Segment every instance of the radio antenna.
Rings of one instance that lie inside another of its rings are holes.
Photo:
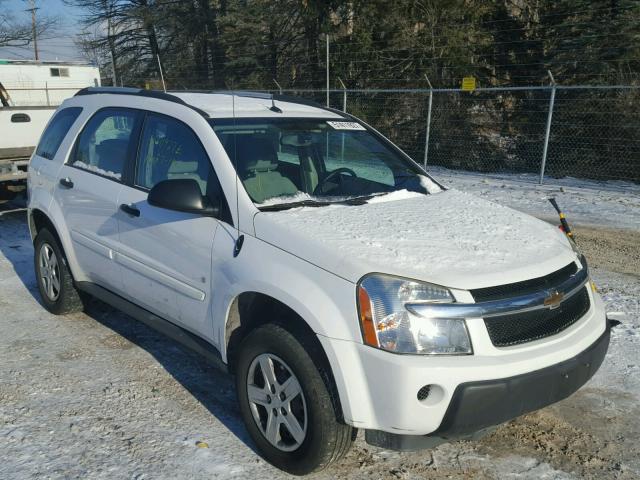
[[[239,203],[239,176],[238,169],[237,146],[236,120],[235,107],[235,91],[232,90],[231,94],[232,98],[232,110],[234,130],[233,137],[233,154],[235,174],[236,214],[236,224],[237,236],[233,253],[234,258],[238,256],[242,248],[244,240],[244,235],[241,235],[240,230]]]
[[[273,94],[271,94],[271,102],[272,106],[268,109],[276,113],[282,113],[282,110],[278,107],[276,106],[275,101]]]

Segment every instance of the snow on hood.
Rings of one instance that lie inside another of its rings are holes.
[[[401,196],[396,200],[369,203],[357,206],[339,205],[299,208],[274,212],[260,212],[254,217],[256,235],[261,239],[348,280],[356,282],[366,273],[379,272],[427,281],[453,288],[468,289],[515,282],[542,276],[561,268],[577,258],[564,236],[556,227],[533,217],[459,191],[448,190],[435,195]]]
[[[409,191],[405,189],[406,190],[401,190],[395,191],[381,195],[370,198],[367,202],[368,204],[378,203],[408,199],[411,198],[422,197],[425,195],[422,193]]]

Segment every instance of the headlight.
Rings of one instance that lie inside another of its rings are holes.
[[[364,342],[368,345],[397,353],[428,354],[472,354],[471,344],[464,319],[423,318],[409,313],[405,307],[405,303],[451,303],[455,301],[449,290],[441,286],[380,274],[371,274],[363,278],[357,287],[359,315]]]

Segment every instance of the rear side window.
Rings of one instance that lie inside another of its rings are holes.
[[[140,114],[132,110],[116,109],[108,108],[100,111],[93,116],[86,125],[77,142],[71,164],[75,167],[87,170],[100,175],[121,181],[129,150],[131,137],[137,120]]]
[[[70,107],[57,112],[45,130],[41,138],[36,151],[37,155],[50,160],[54,158],[60,145],[65,137],[70,128],[82,111],[81,107]]]
[[[211,163],[203,147],[194,132],[182,122],[165,116],[148,114],[141,137],[135,185],[149,189],[162,180],[180,179],[193,179],[197,181],[204,196],[209,192],[209,179],[214,175]]]

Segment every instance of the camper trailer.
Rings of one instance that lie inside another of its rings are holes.
[[[19,191],[24,189],[28,160],[45,127],[58,105],[81,89],[90,86],[100,86],[99,69],[93,65],[77,62],[57,62],[14,60],[0,60],[0,201],[11,197]]]
[[[100,86],[100,80],[99,69],[93,65],[75,62],[41,62],[17,60],[0,60],[0,83],[9,96],[7,100],[10,106],[56,106],[66,99],[74,95],[78,90],[90,86]]]

